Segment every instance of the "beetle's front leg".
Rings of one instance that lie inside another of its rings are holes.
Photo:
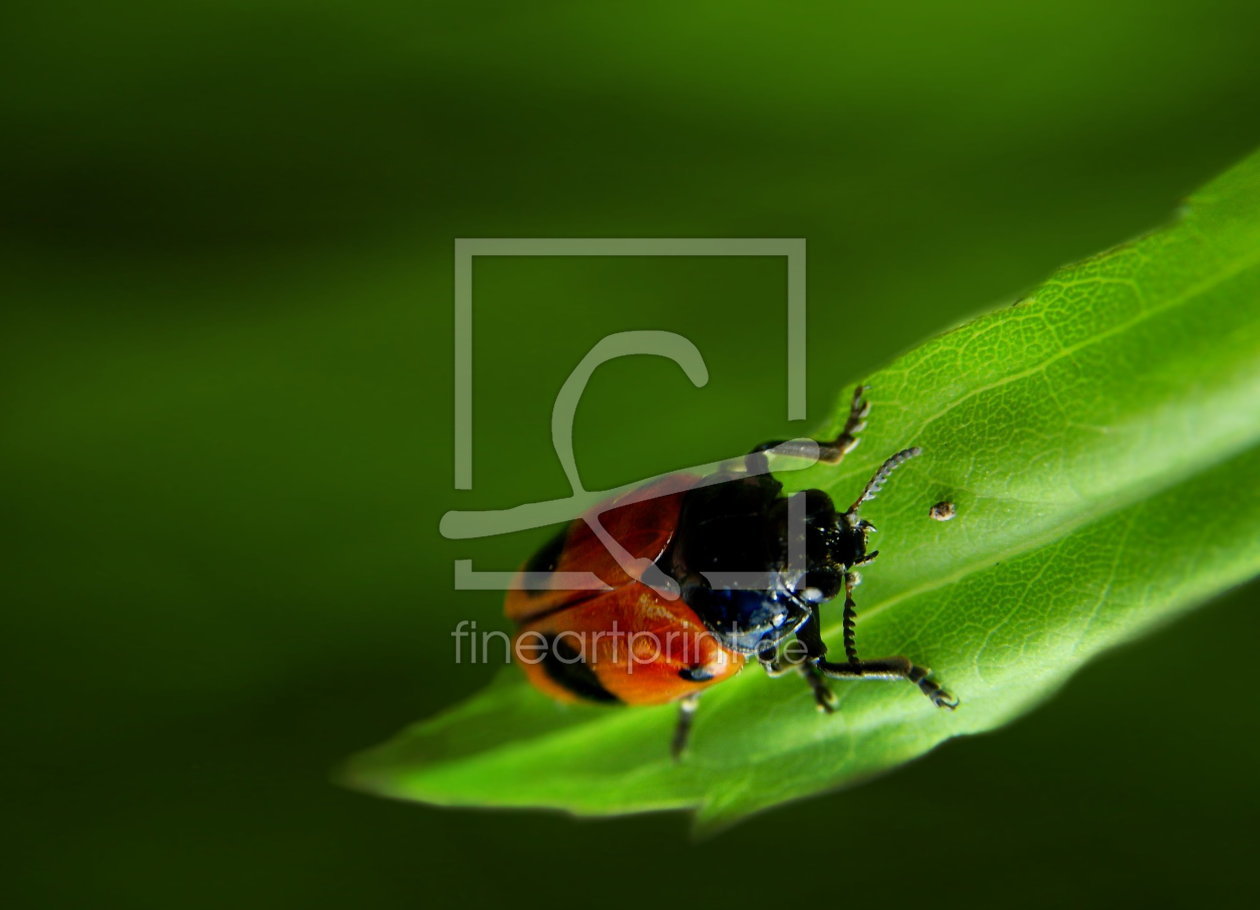
[[[804,662],[801,667],[801,672],[811,686],[818,709],[831,714],[835,709],[838,700],[816,664],[826,656],[827,648],[821,636],[819,606],[812,603],[810,616],[797,631],[797,641],[805,652]]]
[[[791,655],[780,654],[777,644],[770,644],[761,646],[757,653],[757,659],[765,673],[772,678],[778,678],[796,669],[800,665],[800,660],[793,660]]]
[[[959,700],[928,677],[931,671],[927,668],[916,665],[903,655],[887,658],[845,663],[834,663],[823,660],[817,661],[817,668],[826,678],[839,679],[868,679],[891,680],[904,679],[916,684],[921,691],[938,707],[952,710],[958,706]]]
[[[938,707],[954,710],[959,703],[955,697],[929,678],[930,670],[915,664],[905,657],[897,656],[872,660],[863,660],[858,657],[855,640],[855,604],[851,593],[858,581],[855,573],[848,573],[845,582],[845,600],[843,618],[844,640],[847,662],[838,663],[825,660],[825,648],[815,662],[817,670],[826,677],[836,679],[881,679],[885,680],[904,679],[913,683]]]
[[[825,653],[825,646],[817,653],[814,641],[821,647],[821,641],[816,632],[816,607],[814,613],[797,631],[797,639],[789,644],[781,655],[776,646],[764,647],[758,654],[758,660],[769,676],[778,677],[794,670],[801,674],[811,687],[818,710],[831,714],[836,704],[836,699],[815,663],[816,659]],[[815,631],[811,637],[810,627]]]

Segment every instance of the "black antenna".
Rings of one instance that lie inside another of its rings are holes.
[[[911,447],[898,452],[887,459],[868,482],[858,499],[849,508],[846,514],[851,516],[856,514],[861,504],[874,498],[880,490],[892,472],[903,463],[921,454],[921,447]]]

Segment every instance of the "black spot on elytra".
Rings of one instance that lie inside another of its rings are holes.
[[[550,635],[546,640],[546,647],[541,665],[551,680],[574,695],[588,701],[603,703],[617,703],[620,699],[604,687],[593,670],[567,640]]]
[[[555,571],[567,540],[569,529],[567,525],[562,528],[527,561],[524,566],[524,571],[534,573],[549,573]],[[536,597],[546,592],[543,590],[535,589],[527,592],[528,596]]]
[[[683,668],[678,671],[678,676],[686,681],[699,683],[709,681],[713,679],[715,674],[702,665],[697,667]]]

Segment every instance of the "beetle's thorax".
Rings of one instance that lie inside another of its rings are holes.
[[[864,558],[866,527],[837,512],[825,492],[814,489],[785,498],[780,484],[769,475],[736,475],[697,487],[686,494],[675,536],[660,566],[680,583],[683,598],[725,647],[750,654],[789,637],[809,616],[814,605],[834,597],[843,587],[844,571]]]

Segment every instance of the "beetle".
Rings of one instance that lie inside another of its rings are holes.
[[[531,684],[558,700],[634,705],[680,704],[671,753],[677,758],[685,751],[700,692],[733,676],[753,659],[772,677],[796,671],[809,683],[818,709],[831,713],[837,703],[826,680],[903,679],[912,682],[939,708],[954,709],[959,702],[929,677],[929,670],[901,656],[861,660],[856,650],[854,589],[861,581],[857,571],[879,555],[867,549],[868,535],[877,529],[859,515],[862,504],[874,498],[895,469],[921,452],[913,446],[886,458],[847,511],[839,512],[827,492],[813,488],[787,496],[768,468],[767,450],[837,464],[856,446],[870,410],[861,385],[855,390],[846,424],[835,440],[766,443],[755,448],[738,468],[724,468],[711,475],[673,474],[605,503],[565,527],[523,565],[504,608],[517,627],[513,648]],[[820,631],[820,606],[843,593],[843,661],[831,661]],[[563,585],[572,572],[594,573],[602,588],[574,590]],[[630,559],[615,559],[589,519],[593,519]],[[543,579],[531,588],[525,579]]]

